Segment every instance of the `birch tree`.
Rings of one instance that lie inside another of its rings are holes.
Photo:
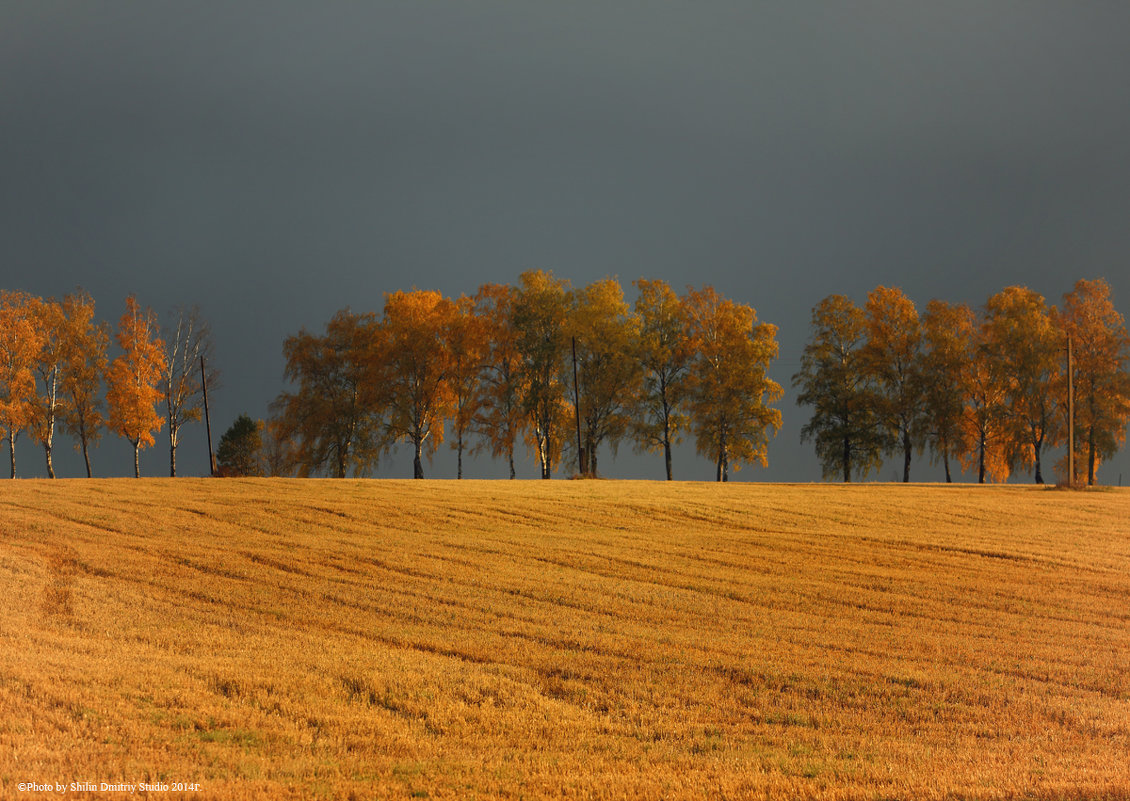
[[[1059,376],[1062,349],[1060,333],[1054,327],[1045,298],[1027,287],[1011,286],[993,295],[986,304],[986,356],[999,364],[1006,384],[1004,414],[1009,441],[1007,448],[1010,461],[1033,468],[1035,484],[1043,484],[1042,456],[1046,448],[1058,445],[1063,431],[1054,389]]]
[[[464,296],[454,302],[444,337],[448,351],[449,363],[448,385],[451,397],[451,418],[453,433],[452,447],[457,453],[457,479],[463,479],[463,456],[467,441],[484,402],[481,378],[489,349],[487,322],[477,313],[475,299]]]
[[[689,376],[689,408],[698,451],[715,462],[716,481],[728,482],[730,466],[737,470],[744,464],[768,465],[768,438],[781,428],[781,412],[769,405],[783,396],[782,387],[767,376],[768,366],[777,355],[776,326],[758,322],[754,308],[722,298],[709,286],[702,290],[687,292],[686,307],[694,355]]]
[[[1006,481],[1012,469],[1011,445],[1008,433],[1008,399],[1009,381],[1004,362],[993,346],[986,321],[982,318],[973,330],[972,358],[968,364],[964,384],[966,388],[962,424],[962,444],[960,457],[964,470],[976,468],[979,484],[985,483],[986,478],[999,482]]]
[[[1114,307],[1110,297],[1110,287],[1104,279],[1088,280],[1077,281],[1071,292],[1064,295],[1062,307],[1053,317],[1063,337],[1071,336],[1075,366],[1076,420],[1076,443],[1080,458],[1074,463],[1087,465],[1087,484],[1094,485],[1098,466],[1114,455],[1124,443],[1130,414],[1130,340],[1123,317]],[[1066,385],[1060,384],[1061,398],[1066,398]],[[1066,410],[1065,400],[1060,404]]]
[[[570,408],[566,399],[565,356],[569,341],[566,329],[571,292],[567,281],[554,278],[551,272],[529,271],[522,274],[514,299],[512,316],[520,362],[523,404],[527,419],[528,440],[536,451],[541,479],[550,479],[562,450]]]
[[[575,337],[577,361],[577,392],[580,405],[579,416],[584,459],[578,454],[578,466],[583,473],[594,477],[598,475],[598,456],[601,446],[607,441],[615,453],[621,439],[628,434],[640,392],[642,370],[639,359],[639,322],[624,299],[621,285],[614,279],[603,279],[574,292],[569,324],[570,334]]]
[[[11,478],[15,479],[17,474],[15,445],[20,432],[34,421],[36,384],[34,369],[44,342],[35,313],[35,298],[23,292],[0,290],[0,429],[6,434],[10,455]]]
[[[133,446],[135,478],[140,478],[139,454],[141,449],[155,445],[154,435],[165,422],[155,409],[161,398],[159,383],[166,366],[165,345],[158,335],[159,328],[155,314],[149,309],[142,310],[132,294],[126,301],[127,309],[120,320],[116,339],[122,353],[110,366],[107,395],[110,428]]]
[[[917,311],[913,303],[900,289],[879,286],[868,295],[865,311],[867,339],[860,352],[862,364],[875,383],[876,397],[882,424],[886,427],[891,450],[901,449],[903,457],[903,483],[909,482],[912,457],[923,414],[923,400],[920,349],[921,345],[921,328]]]
[[[87,478],[93,477],[89,448],[100,440],[105,423],[101,391],[105,380],[108,362],[107,353],[110,337],[109,326],[94,320],[95,305],[88,293],[67,295],[63,302],[67,331],[63,358],[61,382],[68,401],[63,408],[62,425],[76,440],[75,446],[83,455]]]
[[[664,456],[666,480],[672,480],[672,446],[678,443],[688,421],[685,410],[687,372],[693,355],[683,301],[665,281],[640,279],[634,283],[639,293],[634,307],[640,326],[639,349],[643,377],[635,419],[632,428],[637,444],[645,450],[661,450]]]
[[[161,389],[163,393],[170,454],[170,476],[175,477],[177,468],[176,457],[183,425],[201,420],[203,411],[203,378],[201,372],[201,358],[212,361],[213,343],[210,327],[197,306],[177,307],[171,315],[175,321],[163,332],[166,346],[166,365],[161,378]],[[218,373],[213,366],[208,375],[210,387],[218,387]]]
[[[32,312],[41,337],[42,347],[35,366],[38,388],[31,428],[31,433],[44,449],[47,474],[50,479],[56,478],[53,461],[54,438],[57,421],[65,411],[65,394],[62,390],[68,328],[63,306],[52,298],[45,301],[36,298],[32,305]]]
[[[416,290],[410,292],[397,291],[386,295],[382,331],[382,360],[385,370],[385,388],[387,400],[389,442],[407,442],[413,447],[413,478],[424,478],[422,457],[432,457],[444,438],[444,422],[452,407],[452,395],[449,383],[451,354],[446,341],[455,312],[454,304],[437,292]]]
[[[931,300],[922,321],[923,350],[922,361],[924,415],[921,422],[924,438],[930,449],[934,462],[940,459],[943,464],[946,483],[952,483],[950,460],[959,454],[962,434],[962,420],[966,391],[966,378],[969,374],[974,336],[974,314],[965,304],[953,305],[937,300]]]
[[[877,411],[878,405],[874,384],[862,361],[860,350],[865,343],[866,325],[864,313],[847,296],[830,295],[813,308],[812,321],[813,334],[803,351],[800,371],[793,376],[793,385],[799,389],[797,404],[813,406],[812,416],[801,432],[801,442],[813,440],[824,476],[842,475],[843,482],[850,482],[853,475],[861,477],[882,465],[882,454],[890,445]]]
[[[486,350],[481,378],[481,404],[475,419],[476,430],[481,440],[481,447],[489,450],[492,456],[505,458],[508,464],[510,480],[516,477],[514,458],[515,443],[522,428],[525,415],[523,405],[522,361],[517,342],[518,335],[513,321],[513,309],[516,293],[512,286],[497,284],[483,284],[476,294],[476,313],[485,328]]]
[[[382,435],[382,409],[380,397],[384,382],[379,353],[379,334],[377,322],[373,314],[358,315],[344,308],[326,324],[326,334],[319,336],[303,330],[284,341],[285,379],[297,385],[293,391],[281,393],[272,404],[273,420],[268,423],[273,438],[280,443],[288,473],[291,465],[302,478],[321,473],[343,479],[349,474],[364,475],[377,463]]]

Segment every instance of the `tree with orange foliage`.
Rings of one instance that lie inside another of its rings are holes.
[[[482,439],[481,447],[489,449],[492,456],[507,458],[510,479],[515,479],[514,447],[525,416],[522,402],[524,393],[521,377],[522,362],[517,343],[517,332],[514,325],[513,308],[516,292],[512,286],[497,284],[483,284],[476,294],[476,314],[485,328],[484,334],[487,346],[481,378],[481,404],[475,419],[476,430]]]
[[[94,321],[94,300],[86,293],[65,296],[63,303],[64,317],[67,328],[64,343],[61,382],[68,400],[63,409],[62,422],[64,427],[76,440],[76,449],[81,449],[88,479],[92,476],[89,447],[99,441],[105,421],[102,411],[101,388],[105,379],[108,361],[107,352],[110,337],[108,325]]]
[[[68,326],[63,306],[52,298],[45,301],[38,299],[33,300],[32,311],[42,339],[42,346],[35,370],[41,389],[35,400],[31,434],[44,448],[48,478],[55,479],[55,474],[52,457],[56,422],[62,414],[66,395],[61,392]]]
[[[1113,456],[1125,441],[1127,422],[1130,418],[1130,340],[1123,317],[1112,305],[1109,286],[1104,279],[1076,281],[1073,291],[1064,295],[1062,309],[1052,315],[1062,338],[1071,337],[1074,360],[1076,402],[1075,406],[1076,444],[1079,455],[1085,457],[1087,465],[1087,483],[1093,486],[1097,468],[1102,461]],[[1061,407],[1066,410],[1066,385],[1060,382]]]
[[[683,301],[666,281],[641,279],[634,282],[639,292],[635,305],[635,313],[640,323],[640,361],[643,368],[643,382],[632,430],[638,445],[647,450],[662,450],[665,462],[666,480],[672,480],[672,445],[677,444],[688,421],[685,411],[686,377],[693,353]]]
[[[396,291],[385,296],[384,316],[381,323],[382,341],[382,361],[386,370],[385,389],[387,399],[389,446],[395,442],[410,442],[414,451],[413,478],[423,479],[422,456],[431,457],[444,439],[443,421],[450,413],[454,401],[449,383],[451,356],[446,340],[455,314],[455,305],[436,291],[414,290],[410,292]]]
[[[463,455],[467,436],[472,429],[484,402],[481,384],[481,376],[489,349],[487,323],[477,313],[474,299],[462,296],[454,302],[447,330],[444,335],[449,357],[449,373],[447,383],[450,389],[452,405],[452,425],[454,437],[451,447],[457,452],[457,478],[463,478]]]
[[[639,323],[626,302],[619,282],[612,278],[597,281],[575,292],[569,318],[569,333],[575,338],[577,359],[577,391],[579,398],[579,417],[584,458],[577,454],[580,473],[594,477],[598,475],[598,450],[604,442],[610,443],[615,454],[619,442],[628,432],[642,383],[642,367],[639,360]]]
[[[151,446],[155,443],[154,434],[161,429],[164,421],[155,409],[161,398],[159,384],[165,365],[164,344],[157,334],[158,326],[155,314],[150,309],[142,310],[132,294],[126,300],[127,309],[120,320],[116,339],[123,353],[111,365],[108,378],[107,401],[109,408],[109,426],[117,434],[127,439],[134,448],[135,477],[140,477],[139,453],[142,448]]]
[[[896,449],[901,446],[903,454],[903,483],[909,482],[910,468],[923,412],[922,376],[920,368],[921,326],[915,305],[900,289],[879,286],[868,295],[865,308],[867,339],[860,354],[864,369],[869,372],[875,382],[880,416],[889,435],[888,440]]]
[[[975,325],[973,311],[963,304],[953,305],[937,300],[931,300],[922,321],[922,365],[924,413],[921,422],[924,437],[933,455],[933,464],[940,458],[944,466],[946,483],[952,483],[950,457],[956,457],[960,450],[966,387],[965,382],[970,370]]]
[[[35,369],[44,340],[35,311],[37,299],[23,292],[0,290],[0,428],[6,433],[10,452],[11,478],[16,478],[16,463],[15,444],[20,431],[35,420]]]
[[[1012,463],[1020,463],[1033,468],[1035,484],[1043,484],[1042,455],[1044,449],[1059,444],[1062,430],[1053,388],[1060,372],[1061,336],[1054,326],[1044,297],[1026,287],[1011,286],[993,295],[987,302],[985,323],[989,358],[997,362],[1003,371],[1007,385],[1005,409],[1008,442],[1006,450]]]
[[[985,483],[986,476],[997,482],[1006,481],[1011,472],[1012,461],[1008,428],[1008,404],[1009,378],[999,352],[995,351],[988,322],[983,319],[973,329],[972,358],[968,364],[964,384],[966,389],[962,425],[962,442],[959,456],[964,470],[970,470],[976,465],[979,485]]]
[[[571,296],[568,281],[554,278],[551,272],[537,271],[522,272],[512,307],[512,316],[520,362],[520,372],[523,391],[523,405],[528,421],[528,443],[534,446],[538,458],[541,479],[550,479],[556,462],[560,457],[570,409],[566,399],[565,363],[569,340],[566,329]]]
[[[689,373],[689,406],[698,452],[716,462],[716,481],[728,481],[730,465],[739,470],[742,463],[757,463],[767,467],[767,443],[770,432],[775,434],[781,425],[781,412],[769,406],[783,395],[782,387],[767,376],[768,365],[777,355],[776,326],[758,322],[754,308],[721,298],[710,286],[698,291],[689,291],[685,301],[690,333],[695,354]]]

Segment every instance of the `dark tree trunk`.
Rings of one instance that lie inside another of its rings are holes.
[[[1035,468],[1035,483],[1041,485],[1045,483],[1042,476],[1041,465],[1041,447],[1038,443],[1034,446]]]
[[[510,478],[513,481],[516,477],[516,473],[515,469],[513,452],[513,448],[511,445],[508,449],[508,458]]]
[[[850,440],[846,435],[843,439],[842,465],[843,471],[843,483],[851,483],[851,455]]]
[[[78,422],[79,426],[79,436],[86,470],[87,478],[92,478],[92,471],[89,453],[87,433],[85,425],[85,418],[80,414]]]
[[[176,448],[174,445],[170,445],[170,477],[176,477]]]
[[[952,483],[950,468],[948,457],[948,449],[943,451],[943,459],[945,474],[945,479],[947,484]]]
[[[716,470],[716,481],[720,482],[724,482],[728,480],[728,466],[726,433],[725,426],[721,425],[719,431],[719,446]]]
[[[1095,479],[1095,472],[1096,452],[1094,430],[1094,425],[1088,427],[1088,486],[1093,486]]]
[[[56,477],[53,467],[52,454],[52,446],[49,442],[44,445],[47,471],[49,479],[55,479]]]
[[[912,444],[909,432],[904,430],[903,435],[904,461],[904,466],[903,483],[909,483],[910,468],[912,459]]]
[[[418,440],[414,444],[414,479],[424,479],[421,458],[422,442]]]
[[[985,438],[983,432],[980,436],[979,445],[979,454],[978,459],[979,463],[978,478],[978,484],[985,484]]]
[[[664,382],[663,391],[663,415],[664,421],[663,436],[666,476],[667,481],[673,481],[672,468],[672,461],[670,435],[670,411],[667,400],[666,391],[666,385]]]

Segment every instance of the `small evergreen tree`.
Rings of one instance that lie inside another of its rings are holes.
[[[255,421],[245,414],[241,414],[223,435],[220,441],[217,456],[217,462],[220,474],[226,477],[255,476],[262,475],[261,460],[263,422]]]

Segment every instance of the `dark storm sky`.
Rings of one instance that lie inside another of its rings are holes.
[[[282,384],[281,341],[300,328],[319,329],[338,308],[380,310],[383,292],[417,286],[455,295],[541,267],[581,285],[603,276],[664,278],[676,286],[711,284],[780,327],[781,358],[771,374],[787,387],[806,339],[811,308],[830,292],[863,299],[878,284],[901,286],[922,308],[933,297],[979,304],[1007,284],[1026,284],[1056,303],[1078,278],[1106,277],[1120,312],[1130,311],[1130,5],[1116,2],[819,3],[425,2],[392,3],[0,3],[0,286],[60,297],[80,284],[95,296],[101,317],[116,322],[129,292],[164,315],[177,303],[199,303],[213,323],[225,385],[215,396],[214,440],[241,411],[262,418]],[[742,470],[738,479],[818,481],[820,466],[798,435],[807,415],[789,393],[781,404],[786,424],[770,448],[770,468]],[[661,458],[636,458],[626,446],[607,472],[620,477],[660,478]],[[108,438],[94,459],[102,473],[129,473],[129,455]],[[687,448],[676,460],[677,478],[710,478],[711,466]],[[204,470],[203,432],[189,432],[180,457],[190,472]],[[24,475],[32,475],[43,458],[25,437],[18,447]],[[160,447],[143,455],[143,473],[166,472],[167,453]],[[410,458],[386,459],[377,475],[410,476]],[[1130,469],[1125,451],[1099,475],[1111,484]],[[452,476],[455,464],[445,447],[428,475]],[[919,464],[911,478],[937,480],[941,469]],[[502,466],[483,463],[469,475],[502,475]]]

